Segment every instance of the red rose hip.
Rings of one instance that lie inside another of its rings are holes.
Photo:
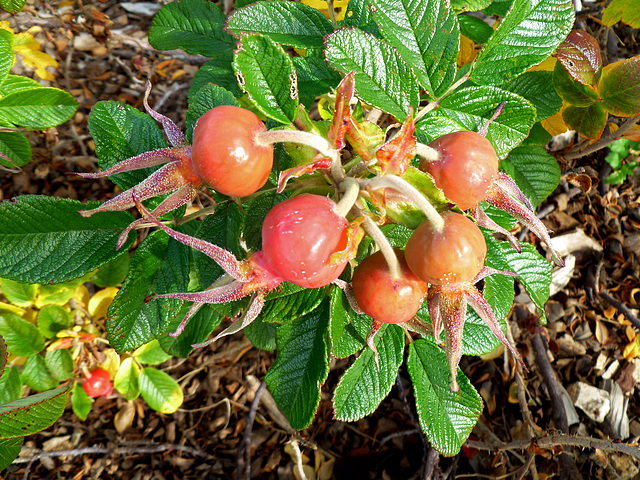
[[[111,380],[111,376],[107,370],[99,368],[92,371],[90,375],[82,385],[83,388],[87,395],[93,398],[109,395],[113,390],[113,386]]]

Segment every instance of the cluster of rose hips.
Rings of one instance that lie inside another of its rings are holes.
[[[467,304],[474,308],[496,336],[518,358],[518,354],[505,337],[490,307],[474,284],[491,273],[516,274],[484,267],[487,246],[479,225],[507,234],[516,248],[520,248],[512,235],[492,222],[477,206],[483,199],[519,218],[549,245],[548,233],[535,215],[528,201],[509,177],[498,171],[498,159],[491,143],[479,132],[457,132],[441,137],[428,146],[417,143],[411,114],[393,139],[370,146],[362,125],[352,117],[350,105],[354,90],[353,74],[347,75],[336,90],[334,116],[326,136],[300,129],[277,129],[268,131],[256,115],[239,107],[221,106],[214,108],[197,120],[191,147],[175,124],[149,107],[146,92],[144,104],[149,114],[163,125],[172,146],[131,158],[101,173],[82,175],[93,178],[169,162],[142,182],[95,209],[79,212],[86,217],[98,212],[127,209],[135,205],[142,214],[120,237],[119,247],[123,245],[131,229],[147,221],[155,224],[175,239],[208,255],[222,267],[225,274],[203,292],[156,295],[195,302],[173,336],[181,333],[190,317],[205,303],[223,303],[251,295],[251,300],[242,315],[217,337],[196,346],[202,346],[245,327],[258,316],[264,304],[264,295],[284,281],[307,288],[318,288],[334,283],[344,290],[354,309],[372,316],[374,325],[366,341],[375,350],[373,336],[383,323],[395,323],[420,332],[430,327],[416,315],[426,297],[432,323],[431,330],[439,343],[443,329],[451,374],[451,390],[457,391],[456,373],[462,350],[462,334]],[[320,171],[335,199],[315,194],[298,194],[276,205],[267,214],[262,227],[262,249],[241,261],[223,248],[176,231],[156,219],[190,200],[199,186],[205,183],[219,193],[239,198],[253,194],[266,184],[273,165],[273,143],[290,142],[313,147],[318,154],[280,175],[279,191],[286,189],[288,180]],[[414,232],[404,251],[392,248],[378,225],[391,221],[385,217],[385,202],[394,197],[417,206],[427,218]],[[421,192],[401,177],[417,154],[422,157],[419,168],[430,175],[449,200],[470,215],[448,211],[440,214]],[[380,249],[357,265],[350,283],[339,279],[348,263],[355,258],[360,240],[366,232]],[[152,213],[140,203],[148,198],[173,191]],[[352,160],[343,165],[341,152],[349,143]]]

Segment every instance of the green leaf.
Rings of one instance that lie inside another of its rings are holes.
[[[456,72],[456,61],[459,48],[460,34],[457,16],[447,3],[439,0],[416,1],[412,0],[370,0],[374,18],[383,36],[398,52],[415,73],[418,83],[434,98],[442,94],[453,82]]]
[[[189,248],[171,239],[163,232],[158,230],[149,235],[137,249],[131,260],[130,272],[118,293],[109,307],[106,327],[108,340],[118,352],[134,349],[160,336],[166,329],[171,319],[178,314],[182,302],[172,299],[158,299],[144,302],[150,293],[185,292],[188,284],[189,258]]]
[[[476,63],[469,78],[477,84],[488,85],[492,84],[499,85],[519,75],[531,67],[540,63],[552,54],[569,33],[573,25],[575,16],[573,4],[570,0],[532,0],[514,2],[512,8],[498,27],[476,59]]]
[[[175,412],[181,405],[183,401],[183,393],[179,384],[170,376],[165,372],[150,367],[141,369],[138,378],[141,395],[149,406],[153,409],[164,414],[170,414]]]
[[[240,106],[233,94],[224,88],[213,84],[207,84],[200,89],[196,94],[190,97],[189,106],[186,115],[187,134],[190,141],[192,138],[193,130],[198,119],[212,108],[222,105]]]
[[[8,355],[6,348],[6,344],[3,337],[0,334],[0,378],[3,374],[6,366]]]
[[[0,405],[2,405],[19,399],[22,394],[22,383],[20,379],[20,375],[18,369],[12,366],[5,370],[0,379]]]
[[[552,137],[550,133],[542,126],[540,122],[535,123],[530,132],[528,137],[521,143],[522,146],[526,145],[545,146],[551,141]]]
[[[602,61],[599,44],[596,39],[583,30],[572,30],[567,37],[558,48],[555,55],[569,73],[571,77],[582,84],[591,86],[597,89],[597,84],[600,77],[602,66]]]
[[[60,89],[49,87],[43,87],[37,89],[17,91],[0,99],[0,121],[8,122],[15,126],[38,128],[49,128],[65,122],[73,116],[78,108],[78,104],[70,94]]]
[[[606,110],[615,115],[625,117],[634,116],[640,114],[640,55],[632,58],[615,62],[606,66],[603,70],[600,81],[599,90],[601,96]]]
[[[425,339],[419,339],[409,345],[409,352],[407,366],[414,388],[414,393],[420,426],[430,442],[439,453],[446,456],[452,456],[458,453],[477,422],[482,411],[482,400],[467,378],[458,367],[457,379],[460,387],[459,392],[451,393],[449,371],[445,352],[432,341]]]
[[[41,392],[55,388],[59,383],[51,374],[48,369],[42,356],[36,354],[27,358],[21,373],[21,381],[31,389]]]
[[[304,288],[283,282],[279,287],[268,294],[265,299],[266,301],[265,306],[260,314],[260,318],[264,321],[270,323],[286,323],[307,314],[317,308],[326,296],[326,288],[310,289],[312,288]]]
[[[492,0],[451,0],[451,6],[458,12],[475,12],[483,9],[489,6],[492,2]],[[479,43],[484,43],[483,41]]]
[[[277,1],[261,1],[237,10],[229,18],[226,29],[230,33],[237,36],[244,32],[259,33],[269,37],[275,42],[300,48],[323,48],[323,38],[334,30],[330,21],[318,10],[301,3],[275,0]]]
[[[140,368],[135,361],[133,357],[129,357],[123,360],[114,378],[114,388],[128,400],[135,400],[140,394],[140,388],[138,378],[140,372]]]
[[[8,301],[13,304],[22,307],[30,307],[36,300],[37,294],[38,296],[39,285],[13,281],[9,279],[0,279],[0,285],[2,292]]]
[[[608,115],[601,101],[585,107],[570,105],[563,110],[562,117],[565,123],[572,129],[577,131],[585,137],[595,139],[600,138],[605,128]]]
[[[24,442],[24,437],[8,439],[0,439],[0,472],[6,468],[16,459],[20,452],[22,446]]]
[[[49,427],[61,416],[64,411],[70,386],[63,386],[55,389],[10,402],[0,406],[0,438],[14,438],[27,436],[41,431]]]
[[[72,321],[71,315],[63,307],[56,305],[46,305],[38,313],[37,322],[37,326],[42,335],[47,338],[50,339],[56,338],[56,334],[60,331],[71,327]]]
[[[377,333],[374,341],[379,357],[379,369],[375,362],[373,350],[366,348],[342,376],[334,392],[333,405],[336,419],[344,421],[353,421],[358,420],[373,412],[388,394],[395,382],[399,368],[402,363],[404,350],[404,331],[396,325],[388,325],[384,324]]]
[[[612,0],[602,12],[602,23],[608,27],[612,26],[616,23],[620,21],[636,29],[640,28],[640,2],[637,0]]]
[[[233,47],[233,38],[223,30],[227,18],[219,7],[214,3],[203,0],[182,0],[164,5],[153,19],[149,33],[149,41],[154,48],[161,50],[181,49],[191,54],[199,54],[209,57],[213,57],[230,52]]]
[[[324,59],[316,57],[293,57],[293,63],[297,73],[299,94],[301,102],[306,106],[311,106],[315,98],[328,92],[337,87],[341,79],[341,75],[329,67]]]
[[[189,103],[194,97],[203,87],[210,83],[217,85],[231,92],[236,98],[240,98],[243,94],[239,86],[232,65],[233,55],[230,51],[228,54],[218,56],[207,62],[196,72],[188,94]]]
[[[130,259],[128,252],[125,250],[121,255],[101,266],[98,270],[96,274],[91,277],[91,281],[97,286],[102,288],[119,286],[124,280],[129,269]]]
[[[330,65],[334,68],[344,73],[355,72],[355,92],[360,99],[389,113],[399,119],[404,120],[410,112],[412,107],[415,112],[419,103],[418,90],[415,75],[396,50],[387,43],[371,35],[356,29],[341,29],[326,38],[325,54]]]
[[[460,25],[460,33],[466,37],[472,40],[476,43],[482,44],[486,43],[494,32],[493,28],[480,18],[470,15],[463,14],[458,16],[458,20]]]
[[[329,330],[331,342],[331,352],[334,357],[339,358],[345,358],[354,354],[363,348],[366,344],[366,337],[372,326],[372,322],[371,318],[363,314],[356,314],[350,306],[347,299],[342,290],[338,288],[334,288],[331,293],[331,314]]]
[[[556,92],[554,88],[553,79],[553,73],[548,71],[533,71],[531,72],[526,72],[513,80],[503,85],[502,88],[518,95],[531,102],[536,109],[537,114],[536,119],[536,123],[553,115],[559,111],[562,106],[562,100]]]
[[[42,85],[37,81],[31,78],[20,75],[14,75],[8,74],[0,84],[0,96],[3,97],[19,91],[36,89],[38,88],[42,88]]]
[[[128,105],[117,102],[98,102],[92,109],[88,119],[89,131],[95,143],[99,166],[104,170],[121,161],[140,154],[160,148],[165,148],[167,144],[159,128],[152,118]],[[149,176],[156,168],[146,168],[131,172],[127,172],[109,177],[122,191],[132,187]]]
[[[350,0],[347,9],[343,22],[344,27],[354,27],[381,39],[381,35],[371,13],[369,0]]]
[[[0,5],[3,9],[11,13],[15,13],[19,12],[23,8],[26,3],[26,0],[1,0]],[[0,471],[4,468],[0,466]]]
[[[115,248],[117,239],[122,230],[133,221],[133,217],[125,212],[109,212],[97,214],[90,218],[84,218],[77,214],[78,210],[96,207],[96,203],[82,204],[73,200],[31,195],[21,195],[13,202],[0,202],[0,223],[3,227],[0,233],[0,276],[23,282],[34,283],[58,283],[83,276],[119,255]],[[130,238],[125,247],[130,247],[134,238]]]
[[[34,355],[44,349],[44,339],[35,325],[12,313],[0,314],[0,334],[4,339],[6,346],[6,350],[11,354],[25,357]]]
[[[164,350],[170,354],[178,357],[185,358],[194,350],[191,345],[205,341],[216,327],[222,322],[223,317],[207,304],[198,310],[188,323],[183,333],[177,337],[163,336],[159,338],[160,344]],[[166,332],[171,332],[175,331],[187,312],[187,305],[170,322]]]
[[[577,106],[589,106],[598,100],[598,93],[594,87],[588,85],[584,85],[573,78],[560,62],[557,62],[554,69],[553,78],[554,87],[561,98],[568,103]]]
[[[491,118],[501,102],[505,102],[504,110],[489,126],[487,136],[495,148],[498,158],[503,158],[528,135],[529,131],[535,122],[536,112],[534,107],[526,100],[518,95],[496,87],[488,86],[477,87],[473,86],[457,90],[441,101],[440,106],[428,113],[416,123],[416,137],[423,143],[428,143],[445,134],[460,130],[480,131]]]
[[[30,144],[25,135],[21,132],[0,132],[0,152],[10,158],[15,165],[12,164],[0,156],[0,165],[10,168],[20,167],[28,163],[31,159],[32,152]]]
[[[286,416],[294,429],[301,430],[307,427],[312,421],[320,400],[320,386],[324,383],[329,371],[329,351],[326,336],[329,313],[329,302],[325,302],[318,308],[312,312],[293,321],[278,327],[276,334],[277,354],[276,360],[265,376],[265,381],[277,404]]]
[[[136,349],[132,354],[140,363],[148,365],[158,365],[170,359],[171,355],[167,354],[161,347],[158,340],[156,339]]]
[[[15,58],[13,52],[13,35],[8,31],[0,28],[0,81],[3,81],[8,75],[13,65]]]
[[[90,413],[93,403],[93,399],[85,392],[81,384],[75,381],[73,388],[71,392],[71,403],[72,409],[74,413],[80,420],[85,421]]]
[[[491,16],[496,15],[501,17],[505,17],[511,8],[515,0],[494,0],[490,5],[482,10],[485,15]]]
[[[69,350],[65,349],[58,349],[56,350],[51,350],[46,352],[44,361],[47,369],[53,378],[59,382],[65,381],[69,379],[73,376],[73,371],[75,367],[75,363]]]
[[[262,246],[262,225],[267,213],[278,203],[290,197],[289,194],[285,193],[278,194],[274,191],[268,191],[258,195],[245,205],[246,214],[245,218],[243,236],[248,248],[254,251],[260,251]]]
[[[552,193],[559,184],[561,172],[557,160],[548,153],[542,146],[521,146],[512,150],[507,158],[500,162],[500,168],[512,178],[531,202],[535,208]]]
[[[262,350],[271,351],[276,349],[276,339],[277,325],[273,323],[267,323],[259,317],[243,329],[244,333],[255,347]]]
[[[282,47],[269,38],[256,34],[243,34],[234,55],[233,67],[243,90],[247,93],[255,105],[264,115],[283,124],[290,124],[295,117],[298,105],[298,91],[296,75],[292,60],[284,51]]]

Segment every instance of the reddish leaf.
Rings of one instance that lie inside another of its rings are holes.
[[[572,30],[566,39],[558,48],[556,52],[556,56],[569,73],[573,79],[585,85],[589,85],[596,87],[601,74],[602,66],[602,60],[598,43],[593,37],[583,30]]]
[[[354,74],[352,71],[344,78],[338,86],[336,92],[336,98],[334,114],[332,123],[328,131],[328,139],[333,147],[340,150],[345,147],[344,136],[351,119],[350,102],[354,93]]]
[[[412,116],[412,112],[410,112],[399,133],[395,137],[380,148],[376,153],[376,157],[381,168],[381,174],[391,174],[401,176],[409,166],[411,160],[416,156],[416,140],[414,135],[415,127]]]
[[[279,175],[277,192],[280,193],[284,190],[288,181],[293,178],[297,178],[305,174],[313,173],[316,169],[327,169],[331,167],[332,160],[328,157],[325,157],[319,154],[310,162],[302,165],[299,165],[283,171]]]
[[[568,106],[563,112],[563,119],[571,129],[575,130],[585,137],[595,139],[601,136],[605,126],[608,114],[604,109],[602,102],[598,102],[586,107]]]
[[[581,84],[573,78],[561,62],[557,62],[553,74],[553,83],[557,92],[564,101],[572,105],[586,107],[592,104],[599,99],[597,91],[590,86]]]
[[[604,107],[612,114],[625,117],[630,116],[634,116],[640,114],[640,55],[629,59],[620,61],[607,65],[603,70],[599,90],[604,103]]]

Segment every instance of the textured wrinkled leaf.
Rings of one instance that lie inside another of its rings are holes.
[[[141,394],[147,404],[153,409],[164,414],[170,414],[175,412],[183,402],[183,393],[179,384],[168,374],[163,371],[148,367],[141,370],[138,377],[139,385]]]
[[[42,88],[42,85],[37,81],[31,78],[18,75],[8,74],[0,84],[0,95],[5,96],[19,91],[36,89],[37,88]]]
[[[329,67],[327,63],[324,59],[317,57],[294,57],[293,60],[297,75],[300,100],[306,106],[311,106],[316,97],[329,92],[339,84],[341,77],[339,73]]]
[[[188,94],[189,101],[191,102],[193,97],[205,86],[210,83],[217,85],[231,92],[237,98],[242,97],[242,92],[239,86],[232,65],[233,55],[230,51],[229,53],[215,57],[206,63],[196,72]]]
[[[496,15],[501,17],[505,17],[511,8],[515,0],[494,0],[490,5],[482,10],[484,14],[491,16]]]
[[[504,110],[500,114],[489,126],[487,136],[495,148],[498,158],[502,158],[525,138],[535,122],[536,112],[534,107],[526,100],[520,96],[497,87],[487,86],[461,88],[443,99],[439,107],[428,113],[416,123],[416,135],[421,143],[428,143],[445,134],[460,130],[480,131],[493,115],[501,102],[505,102]]]
[[[26,4],[26,0],[0,0],[0,7],[1,7],[8,12],[12,13],[16,13],[20,11],[24,6]],[[0,467],[1,471],[3,467]]]
[[[71,403],[72,409],[75,415],[84,422],[86,420],[91,410],[93,403],[93,401],[84,390],[81,384],[75,381],[73,388],[71,392]]]
[[[331,312],[329,332],[331,341],[332,355],[337,358],[345,358],[356,353],[364,347],[366,343],[366,337],[372,325],[372,319],[365,314],[356,314],[351,308],[345,295],[340,288],[334,288],[331,293]]]
[[[106,326],[107,336],[111,345],[119,352],[134,349],[160,336],[166,329],[171,319],[179,313],[181,301],[173,299],[157,299],[145,302],[150,293],[186,292],[188,280],[190,250],[186,246],[169,238],[164,232],[158,230],[149,235],[137,249],[131,260],[129,274],[109,308]]]
[[[262,350],[271,351],[276,349],[276,340],[277,324],[264,322],[261,318],[258,318],[244,328],[243,332],[255,347]]]
[[[306,428],[312,421],[320,401],[320,387],[325,381],[329,371],[329,350],[326,338],[329,314],[329,302],[325,302],[319,308],[300,318],[278,327],[276,334],[277,354],[276,360],[265,376],[266,383],[276,402],[288,419],[292,427],[298,430]]]
[[[620,21],[634,28],[640,28],[640,0],[612,0],[602,12],[602,23],[609,27]]]
[[[510,80],[550,56],[567,36],[573,25],[575,14],[572,2],[567,0],[531,0],[514,2],[512,8],[497,28],[477,58],[477,62],[471,73],[470,79],[478,84],[488,85],[493,84],[498,85]]]
[[[32,153],[30,144],[25,135],[21,132],[0,132],[0,152],[10,158],[13,163],[9,162],[0,156],[0,165],[10,168],[20,167],[28,163],[31,159],[31,155]]]
[[[103,288],[106,287],[115,287],[120,285],[124,280],[129,269],[130,259],[128,252],[124,251],[121,255],[101,266],[95,275],[91,277],[91,281],[96,285]]]
[[[572,129],[577,131],[583,136],[594,139],[600,138],[605,128],[608,115],[601,101],[585,107],[570,105],[565,108],[562,113],[562,117],[565,123]]]
[[[549,71],[533,71],[531,72],[526,72],[513,80],[503,85],[502,88],[518,95],[531,102],[536,109],[537,114],[536,119],[536,123],[553,115],[559,111],[562,106],[562,100],[554,89],[553,78],[553,73]]]
[[[491,4],[493,0],[451,0],[451,6],[458,12],[473,12],[481,10],[485,8]]]
[[[243,236],[248,248],[254,251],[260,251],[262,246],[262,225],[268,211],[279,202],[283,201],[289,197],[288,193],[277,194],[275,191],[268,191],[257,196],[245,205],[245,211],[246,213],[244,227]]]
[[[1,471],[8,467],[15,459],[19,455],[22,446],[24,442],[24,436],[19,438],[5,439],[0,439],[0,471]]]
[[[192,141],[193,130],[198,119],[212,108],[223,105],[240,106],[234,95],[223,87],[211,83],[204,86],[194,95],[190,97],[189,103],[189,107],[186,113],[186,118],[187,138]]]
[[[298,104],[298,91],[296,75],[292,60],[284,51],[282,47],[267,37],[256,34],[242,35],[234,56],[233,67],[237,75],[242,89],[247,93],[257,108],[266,116],[283,124],[290,124],[294,120]]]
[[[237,36],[243,32],[259,33],[269,37],[275,42],[300,48],[323,48],[323,37],[333,31],[333,24],[318,10],[298,2],[276,0],[267,2],[258,2],[237,10],[229,18],[227,25],[227,32]]]
[[[0,82],[3,82],[7,77],[13,65],[14,60],[13,47],[13,35],[8,31],[4,29],[0,29]]]
[[[283,283],[278,288],[267,295],[265,305],[259,317],[264,321],[270,323],[285,323],[305,315],[317,308],[326,296],[326,288],[312,289],[299,287],[288,283]]]
[[[5,343],[7,352],[14,355],[23,357],[35,355],[44,348],[44,339],[35,325],[12,313],[0,314],[0,334],[3,338]]]
[[[22,383],[20,379],[20,375],[17,367],[9,366],[0,377],[0,405],[2,405],[21,398],[22,392]]]
[[[159,128],[152,118],[128,105],[117,102],[107,101],[109,102],[98,102],[92,109],[88,119],[89,132],[95,143],[99,166],[104,170],[125,159],[150,151],[168,146]],[[139,170],[113,175],[109,177],[122,191],[132,187],[150,175],[156,168],[147,168]]]
[[[456,15],[447,2],[436,0],[370,0],[374,18],[383,36],[400,54],[405,61],[413,70],[419,84],[434,98],[443,93],[453,82],[456,72],[456,61],[458,53],[460,31]]]
[[[0,438],[11,438],[22,437],[36,433],[50,427],[60,416],[64,411],[69,391],[69,386],[63,386],[55,389],[10,402],[0,406]]]
[[[374,339],[379,358],[379,369],[374,358],[374,353],[370,348],[366,348],[342,376],[334,392],[333,402],[335,418],[344,421],[353,421],[358,420],[371,413],[377,408],[382,400],[387,396],[395,382],[399,368],[403,361],[404,347],[404,331],[396,325],[383,325]]]
[[[343,73],[355,72],[355,88],[356,94],[360,99],[393,115],[397,118],[404,120],[410,112],[412,107],[416,111],[419,101],[418,92],[415,76],[397,51],[385,42],[359,29],[340,29],[326,38],[325,55],[330,65]]]
[[[52,375],[46,365],[44,358],[40,355],[33,355],[26,360],[21,373],[21,381],[31,389],[39,392],[43,392],[55,388],[59,383]]]
[[[101,213],[85,219],[76,213],[79,210],[98,206],[96,202],[85,205],[73,200],[31,195],[24,195],[16,198],[14,202],[0,202],[0,224],[2,228],[0,235],[0,276],[23,282],[38,283],[58,283],[81,277],[116,257],[118,253],[115,248],[117,238],[124,228],[133,221],[133,217],[125,212],[115,212]],[[129,248],[133,242],[133,236],[124,246]]]
[[[243,224],[243,215],[238,204],[227,202],[217,206],[214,214],[206,217],[199,227],[194,236],[221,247],[234,254],[238,260],[242,259],[243,251],[240,245],[240,235]],[[203,289],[208,287],[224,273],[221,267],[208,256],[195,250],[193,254],[197,278],[200,285]]]
[[[567,37],[560,45],[556,51],[555,55],[572,77],[574,79],[585,85],[590,85],[596,88],[602,69],[602,61],[599,44],[595,38],[583,30],[572,30]]]
[[[44,360],[47,368],[52,377],[59,382],[65,381],[69,379],[73,376],[73,371],[75,367],[75,363],[69,350],[65,349],[59,349],[55,350],[46,351]]]
[[[213,57],[230,52],[233,47],[233,37],[224,31],[226,17],[220,8],[216,4],[203,0],[182,0],[178,2],[173,2],[163,6],[153,19],[149,34],[149,41],[154,48],[162,50],[182,49],[188,53]]]
[[[458,15],[458,19],[460,26],[460,32],[461,34],[477,43],[481,44],[486,43],[494,32],[493,28],[480,18],[470,15],[463,15]]]
[[[559,184],[561,172],[557,160],[548,153],[543,147],[531,146],[521,146],[512,150],[507,158],[500,162],[500,168],[516,181],[519,187],[531,202],[535,208],[552,193]]]
[[[205,305],[194,315],[187,325],[183,333],[177,337],[163,336],[159,338],[160,344],[165,351],[170,354],[178,357],[185,358],[194,350],[191,345],[205,341],[216,327],[222,322],[222,316],[209,306]],[[170,322],[166,332],[171,332],[175,331],[187,312],[186,305]]]
[[[463,372],[458,368],[457,378],[460,388],[459,392],[454,393],[450,391],[450,376],[445,352],[432,341],[427,339],[419,339],[410,344],[407,365],[408,371],[414,387],[414,392],[419,421],[421,428],[434,448],[443,455],[452,456],[458,453],[477,422],[482,411],[482,400]]]
[[[381,38],[381,36],[370,9],[369,0],[350,0],[347,8],[347,12],[344,19],[343,24],[346,27],[355,27],[365,32]]]
[[[603,104],[605,109],[614,115],[626,117],[640,114],[640,55],[632,58],[615,62],[606,66],[603,70],[599,88],[600,95],[603,100]]]
[[[52,87],[41,87],[41,88],[17,91],[0,99],[0,122],[8,122],[15,126],[38,128],[48,128],[66,122],[74,115],[78,107],[78,103],[68,92]]]

